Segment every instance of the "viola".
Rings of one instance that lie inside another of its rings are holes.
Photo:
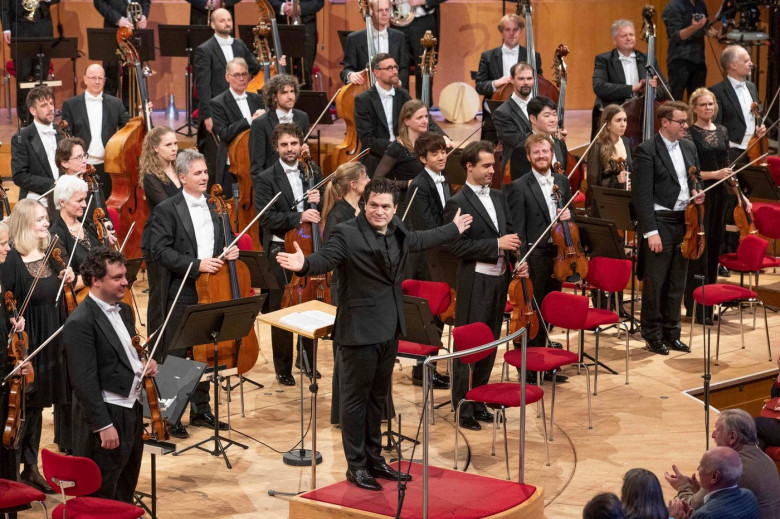
[[[165,441],[169,439],[166,420],[162,417],[159,399],[159,392],[156,384],[156,380],[152,377],[143,377],[144,389],[146,393],[148,406],[150,412],[151,422],[149,431],[144,430],[143,441],[151,440],[156,441]],[[147,365],[148,359],[140,336],[136,335],[132,338],[132,344],[145,366]]]
[[[525,327],[528,332],[528,340],[535,338],[539,329],[539,322],[537,314],[534,309],[532,304],[534,296],[533,293],[533,285],[529,283],[527,278],[519,276],[516,269],[509,287],[509,299],[513,307],[509,326],[510,334],[515,332],[521,328]]]
[[[557,253],[554,261],[553,274],[557,280],[575,283],[580,282],[587,276],[588,268],[588,261],[580,242],[579,231],[578,227],[572,221],[560,221],[552,228],[551,235],[553,242],[557,248]],[[558,185],[553,185],[553,197],[556,201],[558,208],[562,209],[565,205]],[[553,170],[560,174],[562,167],[560,163],[556,163]]]
[[[93,195],[94,207],[102,209],[105,213],[106,209],[106,203],[103,196],[99,181],[97,179],[96,171],[93,165],[87,163],[86,170],[83,175],[83,180],[87,183],[89,192]],[[111,225],[111,230],[113,230],[113,222]]]
[[[196,282],[196,287],[200,303],[210,303],[248,297],[252,294],[251,279],[248,267],[242,261],[228,260],[214,274],[200,273]],[[259,344],[253,327],[249,334],[242,339],[235,341],[219,341],[217,351],[218,359],[215,358],[213,344],[193,346],[192,355],[194,360],[206,363],[212,367],[218,362],[229,368],[236,367],[239,375],[246,373],[254,367],[259,354]],[[211,187],[209,202],[215,206],[215,212],[219,215],[222,222],[225,246],[229,245],[228,238],[231,234],[230,221],[226,203],[221,196],[223,188],[218,183]]]
[[[758,231],[753,220],[752,212],[747,211],[745,208],[747,205],[747,198],[741,190],[736,175],[726,180],[738,198],[740,202],[734,209],[733,214],[735,223],[740,233],[740,240],[749,235],[757,235]]]
[[[697,204],[692,200],[685,209],[685,218],[686,232],[681,247],[682,254],[684,258],[696,260],[700,258],[704,251],[705,245],[705,241],[704,218],[705,212],[703,204]],[[693,182],[693,190],[702,191],[702,186],[700,176],[696,167],[691,166],[688,171],[689,176]]]
[[[66,312],[69,316],[74,310],[78,303],[71,284],[66,282],[63,287],[63,293],[65,297],[66,305]],[[60,248],[55,248],[52,253],[52,256],[64,271],[67,267],[67,266],[61,255],[62,254]]]
[[[321,275],[311,276],[298,276],[293,274],[291,281],[285,287],[281,304],[281,308],[285,308],[308,301],[317,300],[331,303],[330,280],[330,273]],[[305,256],[318,251],[321,244],[321,237],[318,223],[303,222],[298,227],[287,232],[285,236],[285,248],[288,253],[296,253],[294,243],[298,243]],[[316,182],[313,163],[309,154],[305,153],[301,155],[305,177],[307,181],[309,190],[314,189]],[[310,208],[316,209],[316,204],[310,204]]]
[[[34,382],[34,372],[31,367],[29,372],[26,376],[19,373],[9,379],[8,412],[4,426],[3,437],[3,446],[8,449],[17,449],[21,438],[21,430],[25,417],[25,398],[26,386]],[[8,348],[7,353],[12,365],[20,364],[26,357],[28,349],[28,337],[25,331],[20,332],[11,332],[8,339]],[[5,294],[5,303],[9,313],[19,317],[16,306],[16,302],[12,293],[8,290]]]

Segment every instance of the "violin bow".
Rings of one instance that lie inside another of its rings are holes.
[[[723,182],[733,177],[756,162],[761,160],[765,158],[769,153],[767,152],[760,156],[755,159],[749,163],[723,178],[719,180],[710,186],[703,190],[697,195],[690,198],[686,201],[686,204],[694,200],[699,196],[704,194]]]
[[[40,202],[41,201],[54,191],[56,186],[50,189],[40,196],[35,200]]]
[[[761,141],[757,139],[740,154],[732,163],[729,167],[733,168],[748,152]],[[780,123],[780,119],[767,128],[767,133],[773,129]],[[777,91],[780,92],[780,89]]]
[[[524,256],[518,261],[516,263],[517,266],[523,264],[531,253],[539,244],[546,236],[553,227],[558,222],[563,211],[567,209],[572,204],[576,197],[582,190],[578,190],[578,191],[574,193],[570,199],[561,209],[561,210],[551,222],[545,230],[528,250]]]
[[[15,368],[4,377],[2,384],[6,384],[7,380],[12,377],[16,375],[21,369],[23,365],[31,360],[46,346],[50,343],[63,331],[64,325],[63,325],[58,329],[38,347],[18,364],[15,367]]]
[[[482,130],[483,126],[484,126],[484,122],[479,125],[478,125],[476,129],[464,139],[455,146],[449,151],[448,151],[446,155],[447,157],[466,143],[472,137],[479,131]]]
[[[673,101],[675,100],[665,82],[659,72],[655,68],[652,64],[646,64],[645,67],[648,72],[656,76],[658,82],[662,87],[666,96],[667,96],[669,100]]]
[[[137,222],[133,221],[124,239],[122,244],[118,250],[120,251],[118,252],[122,252],[129,238],[133,231],[136,224],[136,223]]]
[[[343,85],[343,86],[339,88],[328,102],[325,107],[307,133],[303,139],[304,144],[306,142],[312,133],[315,127],[318,125],[325,113],[329,111],[331,106],[340,92],[347,85]]]
[[[573,174],[577,169],[586,157],[587,157],[588,153],[596,141],[605,128],[608,123],[604,123],[591,141],[587,147],[585,151],[580,157],[575,165],[568,174],[566,177],[570,179]]]
[[[217,258],[221,260],[224,256],[226,251],[236,244],[238,241],[261,216],[277,201],[282,194],[280,190],[268,203],[247,225],[234,239]]]
[[[324,178],[312,188],[305,191],[301,197],[295,200],[291,206],[291,210],[297,207],[299,203],[303,202],[307,198],[309,193],[318,189],[328,182],[334,177],[336,172],[334,172]],[[371,150],[367,148],[356,155],[346,162],[345,164],[353,162],[361,158],[367,154]]]
[[[78,236],[82,234],[88,211],[93,199],[93,195],[91,193],[84,210],[84,214],[80,223],[78,232],[74,241],[73,251],[70,251],[68,262],[64,270],[65,270],[55,298],[55,308],[57,308],[59,303],[60,297],[63,292],[67,271],[71,266],[72,261],[75,255],[74,253],[79,243]]]
[[[415,187],[415,189],[412,194],[402,217],[401,221],[403,222],[407,216],[408,213],[411,207],[415,197],[418,191],[419,187]]]
[[[41,264],[38,270],[31,286],[26,296],[20,311],[19,312],[19,316],[23,315],[40,278],[42,274],[44,265],[47,263],[59,238],[59,236],[55,234],[49,246]]]

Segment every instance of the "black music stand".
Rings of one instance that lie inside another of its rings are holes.
[[[179,25],[159,25],[160,55],[174,57],[187,57],[186,86],[186,123],[174,131],[188,137],[195,135],[193,128],[197,130],[192,121],[192,113],[193,101],[192,97],[193,83],[193,55],[196,48],[213,36],[213,30],[207,26]],[[186,128],[186,132],[181,131]]]
[[[763,200],[776,201],[780,200],[780,188],[775,183],[770,171],[767,167],[759,166],[751,166],[746,168],[737,175],[739,180],[740,184],[745,186],[749,198],[754,198]]]
[[[212,376],[214,391],[214,429],[213,436],[175,453],[176,456],[195,448],[216,456],[222,455],[228,469],[232,468],[225,450],[233,444],[248,450],[248,446],[221,436],[219,432],[219,399],[220,365],[218,353],[218,345],[219,341],[240,340],[249,333],[266,297],[262,294],[254,296],[215,303],[193,305],[186,308],[183,316],[171,342],[179,349],[186,349],[195,345],[213,343],[215,361]],[[206,449],[202,445],[213,440],[214,444],[213,450]]]
[[[249,49],[254,49],[255,43],[255,36],[253,30],[256,26],[254,25],[239,25],[237,33],[240,40],[244,42]]]
[[[108,61],[121,59],[117,53],[118,45],[116,39],[117,30],[110,28],[87,28],[88,50],[88,58],[93,61]],[[138,53],[141,61],[146,62],[155,60],[155,47],[154,30],[150,29],[137,29],[133,31],[132,42]]]
[[[31,37],[13,37],[11,44],[11,55],[15,59],[22,59],[34,56],[38,63],[39,67],[39,76],[36,81],[38,85],[45,84],[48,71],[43,65],[43,60],[45,57],[50,59],[57,58],[66,58],[71,60],[74,77],[74,95],[76,95],[76,60],[79,56],[78,45],[78,38],[70,38]],[[17,78],[17,84],[20,85],[25,82],[23,78]]]

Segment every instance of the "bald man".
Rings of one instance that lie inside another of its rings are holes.
[[[64,101],[62,111],[62,120],[67,121],[71,133],[85,141],[86,151],[89,156],[88,163],[94,166],[106,200],[110,196],[112,188],[111,178],[104,170],[105,147],[110,138],[127,123],[129,116],[120,99],[104,92],[106,74],[102,66],[98,64],[92,64],[86,69],[83,79],[87,91]]]

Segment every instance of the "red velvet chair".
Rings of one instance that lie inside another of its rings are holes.
[[[505,458],[506,462],[507,480],[510,479],[507,435],[506,430],[506,408],[520,407],[522,403],[521,394],[521,385],[517,383],[490,383],[472,388],[473,365],[491,354],[492,348],[484,351],[462,357],[459,359],[469,367],[469,389],[464,399],[457,403],[455,418],[455,469],[457,469],[460,409],[464,402],[479,402],[496,411],[494,416],[492,450],[491,454],[495,456],[495,431],[498,425],[499,415],[503,425]],[[453,328],[454,347],[457,352],[475,348],[489,343],[495,340],[492,332],[486,324],[481,321]],[[528,384],[526,388],[526,405],[541,401],[542,417],[547,461],[547,465],[550,465],[545,412],[544,407],[544,392],[540,387]]]
[[[741,240],[736,253],[728,253],[719,256],[718,260],[719,264],[727,268],[731,271],[737,271],[740,275],[740,285],[744,285],[744,275],[748,273],[748,289],[757,288],[759,283],[759,275],[762,269],[775,267],[780,265],[776,258],[764,256],[768,245],[767,241],[757,236],[747,236]],[[763,251],[760,256],[754,257],[753,250],[763,248]],[[753,284],[752,277],[755,273],[755,285]],[[743,245],[747,242],[747,246],[743,249]]]
[[[61,493],[64,502],[54,509],[53,518],[90,516],[91,517],[104,517],[114,519],[135,519],[143,516],[145,512],[142,508],[123,502],[93,497],[85,497],[97,491],[101,484],[101,476],[99,468],[93,460],[84,457],[66,456],[45,449],[41,449],[41,456],[44,475],[49,485],[56,491]],[[76,496],[68,501],[66,496]]]
[[[780,239],[780,205],[762,205],[759,207],[754,207],[753,214],[756,227],[760,234],[772,240],[773,246],[772,256],[766,256],[764,262],[768,260],[774,263],[779,263],[777,256],[776,248],[777,240]],[[764,263],[765,268],[769,267]],[[774,267],[779,265],[771,265]]]
[[[766,159],[769,170],[776,185],[780,187],[780,157],[774,156],[767,156]]]
[[[14,509],[23,505],[31,504],[33,502],[39,502],[43,508],[44,513],[44,517],[48,517],[45,501],[45,494],[40,491],[22,483],[5,479],[0,479],[0,510]]]

